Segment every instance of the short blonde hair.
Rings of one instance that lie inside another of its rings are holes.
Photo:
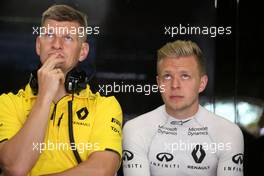
[[[41,22],[41,26],[43,26],[46,20],[49,19],[59,21],[65,21],[76,22],[82,27],[86,28],[88,26],[87,22],[87,18],[86,14],[75,9],[67,5],[52,5],[52,6],[48,8],[44,13],[43,11]],[[87,39],[87,35],[85,31],[83,39],[84,41]]]
[[[177,41],[167,43],[161,48],[157,51],[157,72],[158,70],[158,66],[159,62],[165,58],[170,57],[176,58],[190,56],[194,56],[196,59],[200,73],[201,75],[205,75],[206,73],[205,61],[201,50],[196,43],[189,40],[188,41],[180,40],[175,40]]]

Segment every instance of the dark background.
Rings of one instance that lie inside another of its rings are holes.
[[[126,84],[154,84],[156,73],[156,51],[167,42],[179,39],[190,39],[197,42],[203,51],[206,58],[209,78],[209,84],[206,90],[202,95],[202,103],[214,103],[219,99],[231,100],[235,104],[241,99],[248,99],[254,104],[263,105],[264,94],[263,65],[263,35],[264,27],[260,2],[246,1],[226,0],[187,0],[183,1],[175,0],[152,1],[148,0],[82,0],[74,1],[68,0],[46,1],[24,0],[26,1],[2,0],[0,8],[0,93],[11,91],[15,92],[26,84],[30,73],[37,65],[39,59],[35,52],[35,35],[32,35],[32,26],[39,26],[42,12],[47,9],[50,5],[63,3],[71,5],[88,14],[88,26],[100,26],[100,35],[90,35],[88,41],[90,45],[89,57],[82,66],[89,72],[94,68],[90,65],[95,64],[97,72],[95,77],[98,84],[110,84],[114,82]],[[114,93],[122,107],[126,120],[153,109],[162,104],[161,98],[157,92],[148,96],[136,93]],[[173,37],[164,34],[166,26],[179,26],[179,24],[193,26],[231,26],[232,34],[213,37],[209,35],[177,35]],[[235,122],[239,123],[239,118],[235,117]],[[99,86],[94,84],[95,88]]]

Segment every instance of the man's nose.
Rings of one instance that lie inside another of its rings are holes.
[[[52,43],[52,47],[55,49],[62,49],[63,44],[62,37],[60,37],[56,36],[55,38],[54,36],[54,39]]]
[[[172,78],[171,87],[175,89],[177,88],[180,88],[181,84],[180,79],[176,77],[174,77]]]

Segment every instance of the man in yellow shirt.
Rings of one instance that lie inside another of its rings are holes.
[[[86,86],[86,77],[84,73],[76,68],[77,64],[86,58],[89,50],[89,46],[86,42],[87,35],[80,35],[75,31],[81,31],[87,27],[86,15],[66,5],[54,5],[43,13],[41,25],[42,27],[41,33],[36,40],[36,51],[40,58],[41,66],[37,71],[36,75],[32,77],[30,83],[16,94],[8,93],[0,96],[0,166],[5,175],[88,175],[95,176],[106,175],[113,176],[120,166],[121,146],[122,111],[118,102],[114,97],[103,97],[98,93],[92,93],[88,84]]]

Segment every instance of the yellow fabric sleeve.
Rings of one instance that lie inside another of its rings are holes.
[[[20,123],[19,118],[17,112],[22,111],[22,109],[20,110],[14,103],[15,95],[14,95],[10,93],[8,94],[2,94],[0,97],[0,141],[4,141],[4,140],[12,138],[20,129],[22,126],[21,121]]]
[[[117,100],[113,97],[107,97],[109,98],[102,97],[101,101],[96,103],[98,104],[97,108],[96,116],[95,123],[94,123],[92,132],[90,140],[94,145],[95,146],[91,153],[94,151],[101,151],[110,150],[117,152],[122,158],[122,111],[120,106]]]

